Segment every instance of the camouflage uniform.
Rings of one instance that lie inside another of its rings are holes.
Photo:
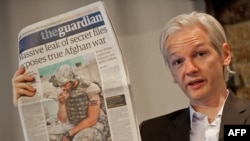
[[[86,118],[87,114],[89,99],[89,98],[93,94],[89,93],[85,93],[87,89],[97,89],[93,87],[99,87],[94,83],[89,84],[91,85],[86,86],[86,83],[82,83],[81,82],[77,89],[70,91],[70,95],[66,101],[66,107],[68,118],[69,123],[75,125],[76,125],[82,121],[82,119]],[[101,112],[97,123],[93,126],[89,128],[83,130],[76,134],[74,138],[73,137],[73,141],[106,141],[106,139],[109,135],[109,132],[107,116],[101,108]]]
[[[75,126],[80,123],[83,119],[87,117],[87,113],[89,102],[90,97],[96,94],[100,94],[101,104],[101,108],[98,120],[97,122],[94,126],[84,129],[76,134],[73,138],[72,141],[109,141],[110,135],[108,121],[107,116],[105,112],[105,108],[103,98],[100,93],[101,93],[101,89],[98,83],[90,83],[88,84],[81,80],[77,78],[76,79],[76,75],[71,67],[66,65],[64,65],[58,68],[50,80],[55,87],[59,87],[62,86],[68,82],[77,80],[79,82],[78,87],[70,90],[69,92],[69,96],[66,100],[65,102],[66,110],[68,118],[68,122],[69,122],[67,131]]]

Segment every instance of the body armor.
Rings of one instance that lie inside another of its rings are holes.
[[[85,92],[85,91],[81,89],[77,89],[70,92],[70,95],[66,101],[66,107],[68,119],[70,123],[75,125],[77,124],[83,119],[87,116],[88,101],[88,97]]]
[[[64,85],[68,82],[72,82],[77,80],[79,83],[77,87],[68,91],[69,95],[65,102],[66,109],[68,120],[70,124],[66,124],[70,126],[65,129],[65,133],[66,131],[80,123],[83,119],[87,117],[88,108],[89,104],[89,97],[97,93],[99,93],[101,102],[100,108],[102,109],[99,115],[98,121],[94,126],[84,129],[79,132],[74,136],[72,141],[109,141],[111,140],[110,135],[110,131],[104,103],[104,100],[101,94],[101,88],[99,84],[94,82],[92,84],[94,83],[99,86],[95,87],[91,87],[91,83],[86,83],[82,80],[77,77],[72,68],[68,65],[62,65],[55,71],[54,75],[52,75],[49,81],[49,82],[53,83],[51,84],[56,87],[60,87]]]

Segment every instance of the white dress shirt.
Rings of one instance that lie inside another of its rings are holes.
[[[224,106],[224,104],[223,104],[220,110],[217,114],[214,121],[211,123],[208,122],[208,117],[205,115],[201,113],[197,112],[193,109],[191,105],[189,106],[190,110],[190,125],[191,129],[190,134],[190,141],[218,141],[219,136],[220,128],[222,113]],[[226,99],[224,102],[225,103]],[[229,91],[228,92],[229,94]]]

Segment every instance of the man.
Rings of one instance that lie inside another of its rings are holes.
[[[177,83],[187,97],[189,98],[190,104],[188,108],[182,109],[169,114],[158,117],[142,122],[140,126],[140,129],[142,141],[209,141],[224,140],[224,125],[229,124],[250,124],[250,104],[236,97],[231,90],[227,89],[226,82],[230,72],[229,66],[231,59],[230,47],[229,47],[223,28],[216,19],[209,15],[204,13],[193,12],[189,14],[183,14],[173,18],[166,25],[161,35],[161,50],[163,57],[171,72],[175,83]]]
[[[63,92],[58,95],[59,106],[57,116],[61,123],[66,123],[66,128],[61,141],[83,141],[87,140],[90,141],[108,141],[110,136],[108,124],[107,117],[104,111],[101,94],[101,89],[97,83],[87,83],[80,79],[69,65],[62,65],[57,68],[53,75],[51,77],[50,82],[56,87],[60,87]],[[14,90],[15,94],[14,101],[20,96],[21,90],[24,95],[30,96],[34,96],[34,89],[28,85],[22,80],[30,81],[34,78],[23,74],[25,70],[19,70],[19,72],[17,71],[13,78],[13,82]]]
[[[79,78],[77,76],[73,70],[69,65],[61,65],[55,72],[53,76],[51,81],[55,87],[59,87],[62,89],[62,93],[58,95],[59,105],[58,114],[58,118],[62,123],[69,122],[73,127],[67,131],[64,135],[63,141],[67,141],[69,139],[80,140],[84,141],[85,140],[90,140],[106,141],[108,136],[107,132],[108,134],[107,128],[108,130],[107,118],[104,112],[104,109],[102,109],[102,104],[103,106],[101,95],[100,97],[101,90],[97,83],[89,83],[89,84],[85,82]]]

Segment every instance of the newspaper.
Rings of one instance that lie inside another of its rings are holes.
[[[19,66],[26,67],[26,73],[35,77],[35,81],[30,84],[37,89],[34,97],[23,97],[18,100],[18,109],[26,141],[61,141],[65,140],[100,141],[139,141],[140,139],[135,115],[133,109],[129,86],[129,81],[121,50],[103,2],[99,1],[69,12],[50,18],[23,28],[19,33],[18,37],[19,47]],[[91,120],[86,120],[92,113],[97,113],[97,120],[93,124]],[[98,107],[97,112],[91,109]]]

